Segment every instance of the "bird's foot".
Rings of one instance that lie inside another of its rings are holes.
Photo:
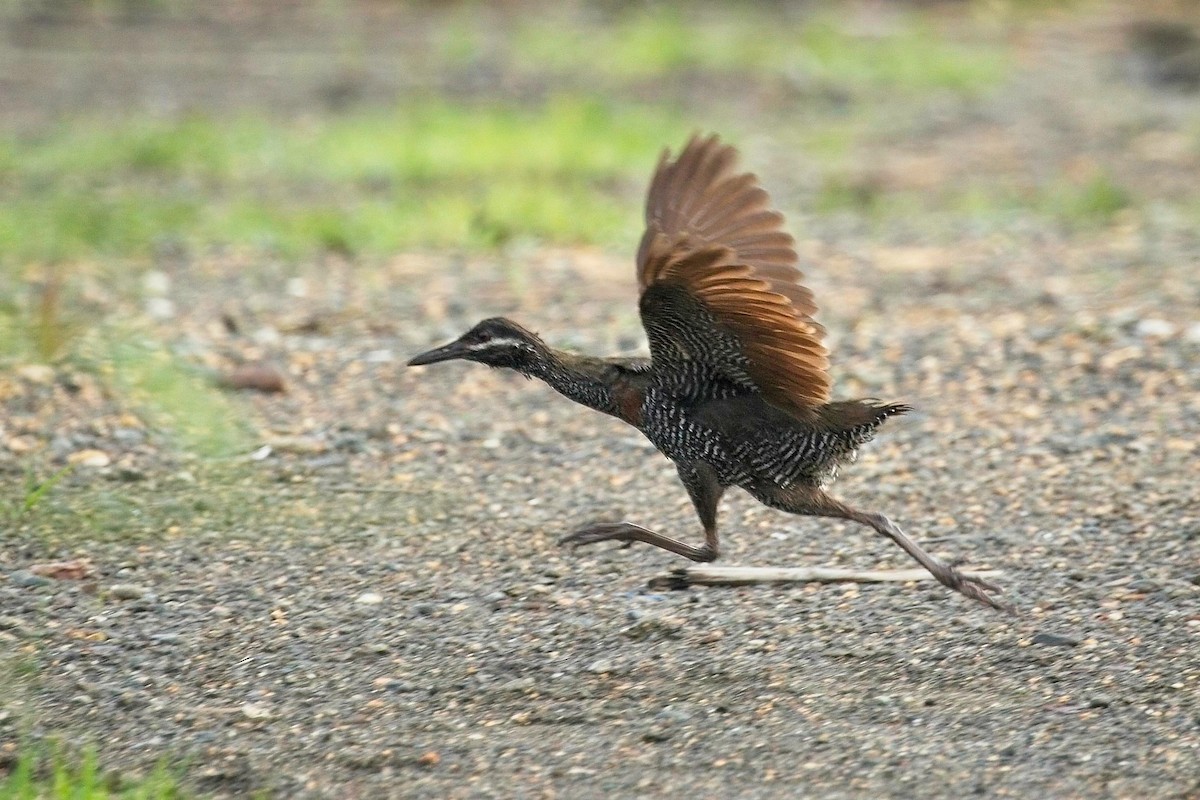
[[[559,545],[577,547],[607,541],[616,541],[621,542],[624,549],[630,547],[634,541],[638,541],[636,532],[651,533],[645,529],[627,522],[603,522],[592,524],[579,529],[557,540]]]
[[[967,597],[975,600],[997,610],[1011,614],[1015,614],[1014,606],[991,597],[988,592],[999,594],[1004,592],[1002,588],[984,579],[975,576],[965,575],[953,566],[942,564],[942,569],[933,573],[942,584]]]
[[[616,541],[622,543],[622,547],[629,547],[635,542],[642,542],[671,552],[697,562],[713,561],[717,556],[716,550],[708,544],[697,547],[692,546],[628,522],[594,523],[561,538],[558,544],[576,547],[606,541]]]

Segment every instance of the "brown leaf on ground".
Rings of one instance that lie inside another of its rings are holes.
[[[218,382],[221,387],[236,390],[251,390],[267,393],[281,393],[286,391],[286,384],[282,373],[273,365],[263,362],[252,362],[240,365],[221,376]]]
[[[28,568],[31,573],[56,580],[81,580],[90,576],[92,571],[91,564],[84,560],[75,559],[68,561],[63,561],[34,564]]]

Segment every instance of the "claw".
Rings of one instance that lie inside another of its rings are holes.
[[[1002,594],[1004,590],[1000,587],[984,579],[965,575],[951,567],[948,581],[943,581],[948,587],[967,597],[975,600],[995,609],[1012,615],[1016,614],[1015,608],[1011,605],[998,600],[990,596],[987,592]]]

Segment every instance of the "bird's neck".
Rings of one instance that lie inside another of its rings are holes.
[[[620,416],[614,394],[615,385],[619,375],[612,363],[604,359],[585,356],[545,347],[539,358],[534,359],[529,366],[521,371],[530,377],[538,378],[569,399],[607,414]]]

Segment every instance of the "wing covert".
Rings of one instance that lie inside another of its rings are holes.
[[[770,207],[770,199],[753,174],[734,172],[737,152],[714,136],[703,138],[693,136],[677,159],[664,152],[650,186],[646,209],[646,228],[637,254],[640,310],[656,369],[668,372],[701,368],[748,391],[757,391],[777,406],[801,415],[830,399],[830,383],[823,328],[811,318],[817,309],[811,291],[801,284],[793,238],[783,228],[783,216]]]

